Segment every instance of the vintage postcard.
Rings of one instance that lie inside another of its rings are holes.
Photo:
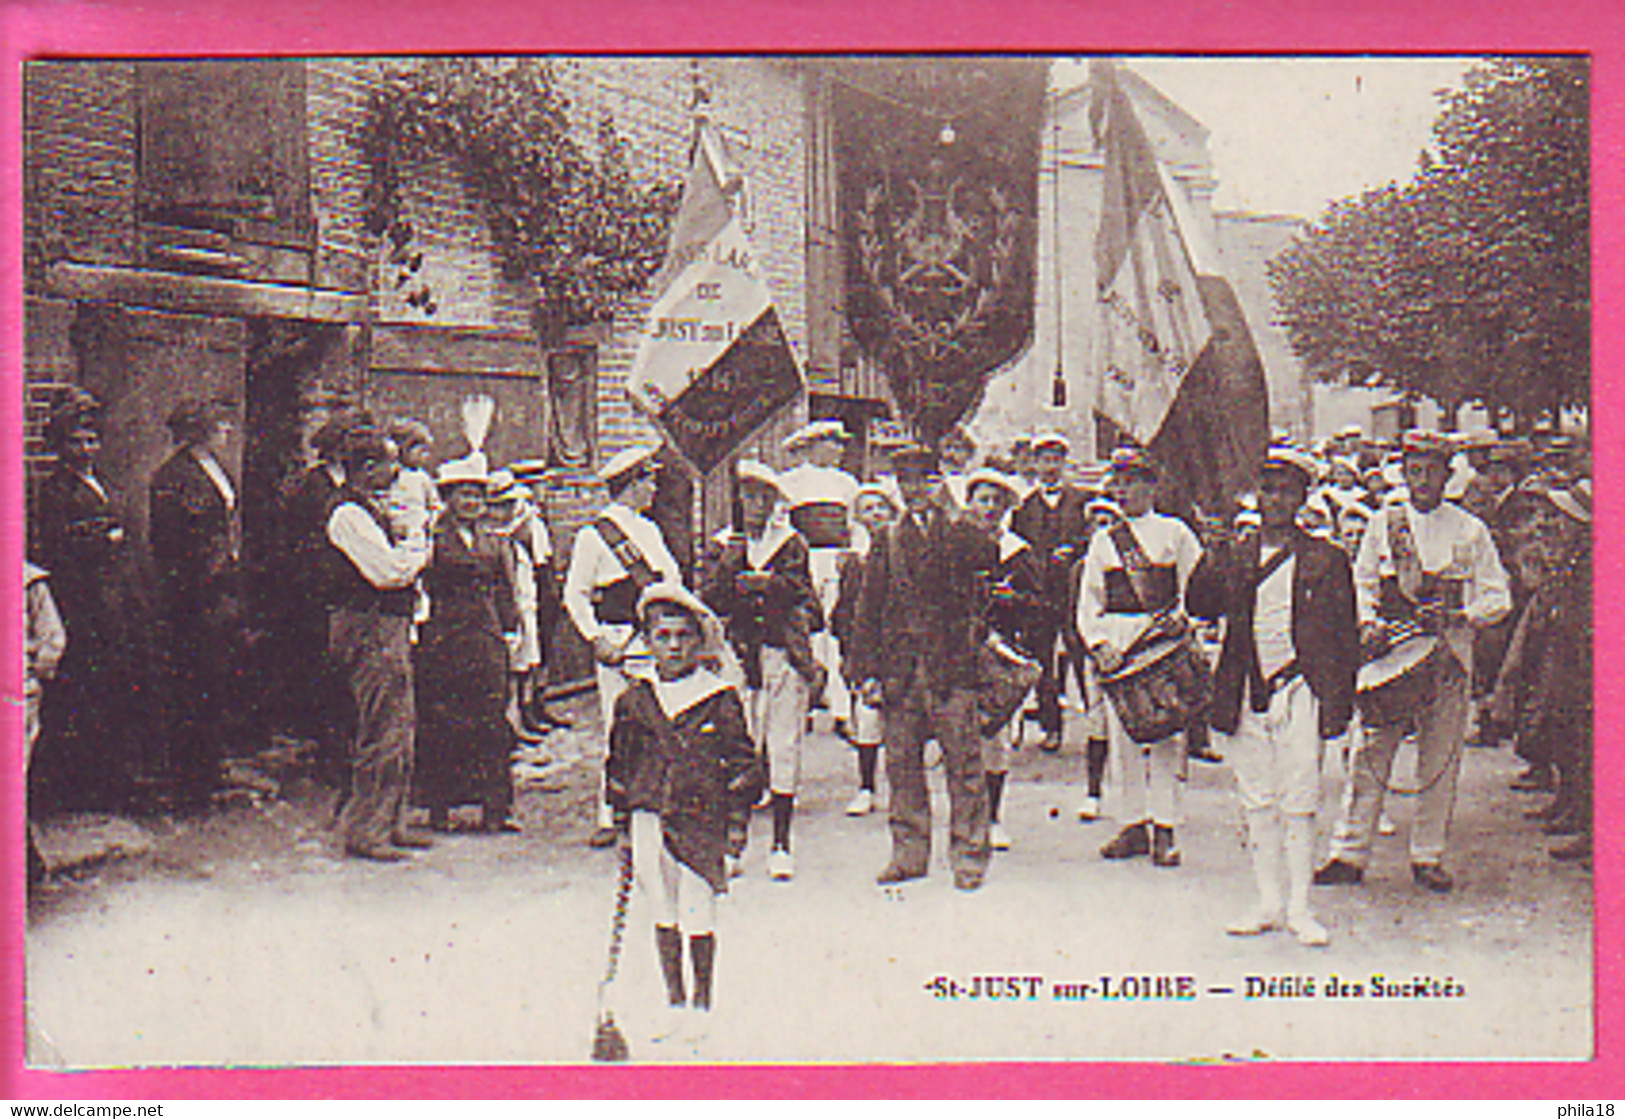
[[[1325,1062],[1440,1068],[1442,1091],[1560,1092],[1519,1069],[1604,1078],[1597,1024],[1609,1011],[1594,838],[1614,766],[1594,764],[1593,447],[1593,302],[1610,282],[1599,240],[1596,51],[1374,43],[1370,53],[1121,49],[1061,20],[1044,40],[762,45],[495,36],[486,48],[361,35],[300,48],[22,37],[13,51],[19,209],[16,517],[26,651],[18,734],[26,761],[26,904],[15,913],[23,1094],[52,1093],[70,1069],[184,1098],[186,1069],[278,1069],[253,1094],[297,1093],[299,1071],[333,1066],[465,1068],[480,1092],[542,1091],[563,1066],[667,1065],[673,1091],[720,1089],[717,1068],[804,1066],[842,1093],[836,1066],[950,1066],[1018,1065],[1036,1091],[1088,1091],[1083,1070],[1108,1067],[1127,1092],[1182,1091],[1145,1069],[1293,1070],[1270,1093],[1340,1094]]]

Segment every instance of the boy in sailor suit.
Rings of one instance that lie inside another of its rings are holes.
[[[1086,555],[1077,610],[1078,631],[1097,668],[1104,676],[1119,670],[1134,643],[1148,636],[1178,637],[1188,623],[1181,609],[1186,585],[1202,554],[1196,535],[1179,519],[1154,512],[1152,504],[1158,478],[1155,466],[1140,448],[1119,448],[1112,456],[1106,480],[1107,493],[1123,511],[1126,543],[1135,544],[1143,555],[1125,557],[1117,539],[1123,530],[1096,532]],[[1156,866],[1177,867],[1181,861],[1174,830],[1181,821],[1185,750],[1182,731],[1152,743],[1133,742],[1108,701],[1108,784],[1116,801],[1114,814],[1124,827],[1100,852],[1107,859],[1120,859],[1150,854]],[[1131,561],[1141,566],[1149,596],[1138,593],[1128,565]]]
[[[630,841],[634,876],[652,911],[658,959],[667,990],[667,1009],[653,1036],[663,1042],[680,1033],[690,1042],[703,1041],[712,1005],[716,951],[716,899],[728,891],[725,859],[730,821],[750,806],[762,787],[761,764],[752,749],[738,692],[701,662],[719,651],[721,625],[700,600],[676,583],[657,583],[645,590],[634,608],[654,663],[653,673],[632,682],[617,696],[610,731],[606,789]],[[685,931],[691,971],[684,968]]]
[[[612,498],[595,521],[583,527],[575,538],[562,596],[565,610],[594,653],[602,724],[607,735],[617,697],[633,677],[649,673],[649,650],[637,631],[636,605],[642,590],[656,582],[681,583],[681,574],[657,525],[646,516],[653,502],[658,481],[657,445],[629,447],[615,455],[598,471]],[[596,847],[608,847],[617,840],[608,800],[601,800],[598,811],[598,827],[589,842]]]
[[[806,541],[778,514],[782,497],[778,476],[763,463],[743,460],[737,467],[737,491],[741,526],[720,532],[705,556],[700,581],[701,596],[723,621],[745,677],[744,699],[752,738],[768,762],[774,839],[768,860],[770,878],[786,881],[794,876],[790,836],[809,702],[825,685],[826,670],[812,656],[810,636],[822,627],[822,613],[812,587]]]

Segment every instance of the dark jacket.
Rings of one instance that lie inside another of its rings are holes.
[[[923,670],[927,684],[940,694],[955,688],[973,689],[981,684],[977,653],[986,633],[989,588],[998,562],[998,545],[986,533],[941,511],[933,511],[924,530],[907,513],[877,538],[868,558],[849,652],[856,662],[852,676],[854,680],[881,679],[889,702],[901,699],[918,670]]]
[[[607,799],[621,816],[638,809],[659,814],[665,847],[682,863],[708,882],[716,893],[726,893],[727,878],[724,866],[730,824],[759,797],[766,783],[765,769],[747,732],[743,708],[737,691],[726,686],[667,719],[649,682],[636,679],[616,700],[610,734],[606,778]],[[659,723],[670,728],[669,737],[661,733]]]
[[[1044,596],[1050,612],[1045,616],[1052,625],[1066,617],[1069,604],[1069,571],[1082,556],[1094,527],[1085,511],[1090,498],[1088,493],[1074,486],[1062,483],[1060,500],[1053,509],[1044,501],[1041,489],[1034,489],[1011,516],[1010,529],[1028,542],[1043,564]]]
[[[1320,704],[1320,734],[1330,738],[1343,732],[1352,716],[1360,650],[1351,564],[1340,549],[1294,528],[1288,544],[1295,556],[1292,590],[1292,638],[1299,669]],[[1247,679],[1256,672],[1257,660],[1253,627],[1260,545],[1254,541],[1210,548],[1192,574],[1186,594],[1186,610],[1195,617],[1226,620],[1224,643],[1214,677],[1214,698],[1209,710],[1209,724],[1218,731],[1233,733],[1239,723],[1242,704],[1247,700]]]
[[[189,450],[181,449],[169,457],[154,474],[150,483],[149,538],[162,608],[173,619],[193,618],[217,607],[222,598],[238,595],[237,576],[238,531],[235,516],[216,486]]]
[[[770,577],[760,589],[745,588],[738,577],[753,569],[748,562],[747,539],[742,532],[732,531],[709,546],[700,564],[699,595],[724,622],[729,640],[741,662],[749,687],[761,687],[761,651],[764,645],[783,649],[798,672],[808,679],[816,672],[810,644],[810,634],[823,628],[822,612],[811,582],[808,543],[796,532],[787,536],[760,571]]]
[[[1039,642],[1037,638],[1047,616],[1044,582],[1045,561],[1028,545],[999,560],[992,579],[989,620],[991,628],[1026,654],[1037,655]]]

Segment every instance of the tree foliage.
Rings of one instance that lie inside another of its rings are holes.
[[[398,287],[410,287],[407,300],[432,315],[434,293],[412,280],[422,265],[421,253],[413,248],[417,233],[401,202],[402,176],[427,159],[450,156],[473,189],[501,256],[505,276],[530,285],[540,323],[554,326],[608,321],[645,284],[661,262],[680,191],[674,183],[639,184],[631,173],[626,142],[607,113],[595,123],[596,152],[583,147],[570,118],[571,103],[560,90],[555,62],[542,58],[494,59],[433,58],[387,71],[371,105],[367,138],[373,173],[370,228],[386,237]]]
[[[1511,411],[1524,423],[1558,408],[1588,401],[1590,372],[1588,64],[1585,58],[1553,56],[1486,60],[1468,72],[1461,90],[1445,92],[1434,128],[1438,157],[1424,153],[1415,178],[1335,203],[1269,263],[1270,279],[1291,345],[1313,375],[1322,380],[1386,386],[1435,398],[1452,416],[1457,406],[1472,401]]]

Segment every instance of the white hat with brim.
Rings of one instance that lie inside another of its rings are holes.
[[[756,460],[740,460],[736,467],[736,477],[739,483],[751,482],[771,488],[782,496],[784,492],[782,480],[776,471],[766,464]]]
[[[490,484],[490,474],[487,456],[481,451],[476,451],[468,455],[442,463],[436,474],[436,483],[439,488],[445,489],[461,485],[475,485],[484,488]]]
[[[527,486],[516,478],[510,469],[505,468],[492,472],[488,485],[488,500],[495,502],[509,502],[532,496]]]
[[[1030,449],[1035,453],[1046,448],[1058,448],[1065,453],[1070,453],[1070,444],[1064,435],[1054,431],[1046,431],[1035,435],[1030,444]]]
[[[794,451],[814,441],[822,439],[833,439],[843,442],[849,441],[851,437],[840,420],[821,420],[808,423],[783,439],[782,448],[787,451]]]
[[[644,444],[625,448],[614,455],[601,466],[598,472],[599,478],[607,484],[612,484],[626,475],[646,465],[659,454],[660,446],[653,444]]]
[[[1120,520],[1127,520],[1126,515],[1118,503],[1108,498],[1101,497],[1090,500],[1085,507],[1085,513],[1089,518],[1096,519],[1103,516],[1107,516]]]
[[[639,597],[636,610],[640,625],[646,626],[649,609],[657,603],[669,603],[682,609],[696,618],[700,622],[702,642],[701,656],[720,654],[723,641],[723,627],[715,613],[697,596],[679,583],[662,581],[647,586]]]
[[[877,496],[883,498],[896,510],[901,508],[900,499],[895,489],[895,483],[890,486],[877,482],[860,484],[853,495],[851,503],[854,509],[864,496]]]
[[[1554,489],[1546,491],[1546,496],[1551,503],[1567,516],[1579,523],[1588,525],[1592,523],[1592,485],[1589,479],[1582,479],[1567,490]]]
[[[1281,469],[1293,469],[1300,473],[1308,484],[1312,484],[1319,476],[1319,465],[1316,459],[1301,449],[1288,445],[1278,445],[1268,448],[1264,464],[1264,470]]]
[[[507,469],[511,471],[515,478],[524,481],[537,478],[545,474],[550,468],[548,462],[543,459],[527,459],[510,463]]]
[[[980,467],[964,477],[964,492],[967,497],[980,485],[989,485],[1002,489],[1014,501],[1020,501],[1022,496],[1022,488],[1019,482],[1004,472],[988,467]]]

